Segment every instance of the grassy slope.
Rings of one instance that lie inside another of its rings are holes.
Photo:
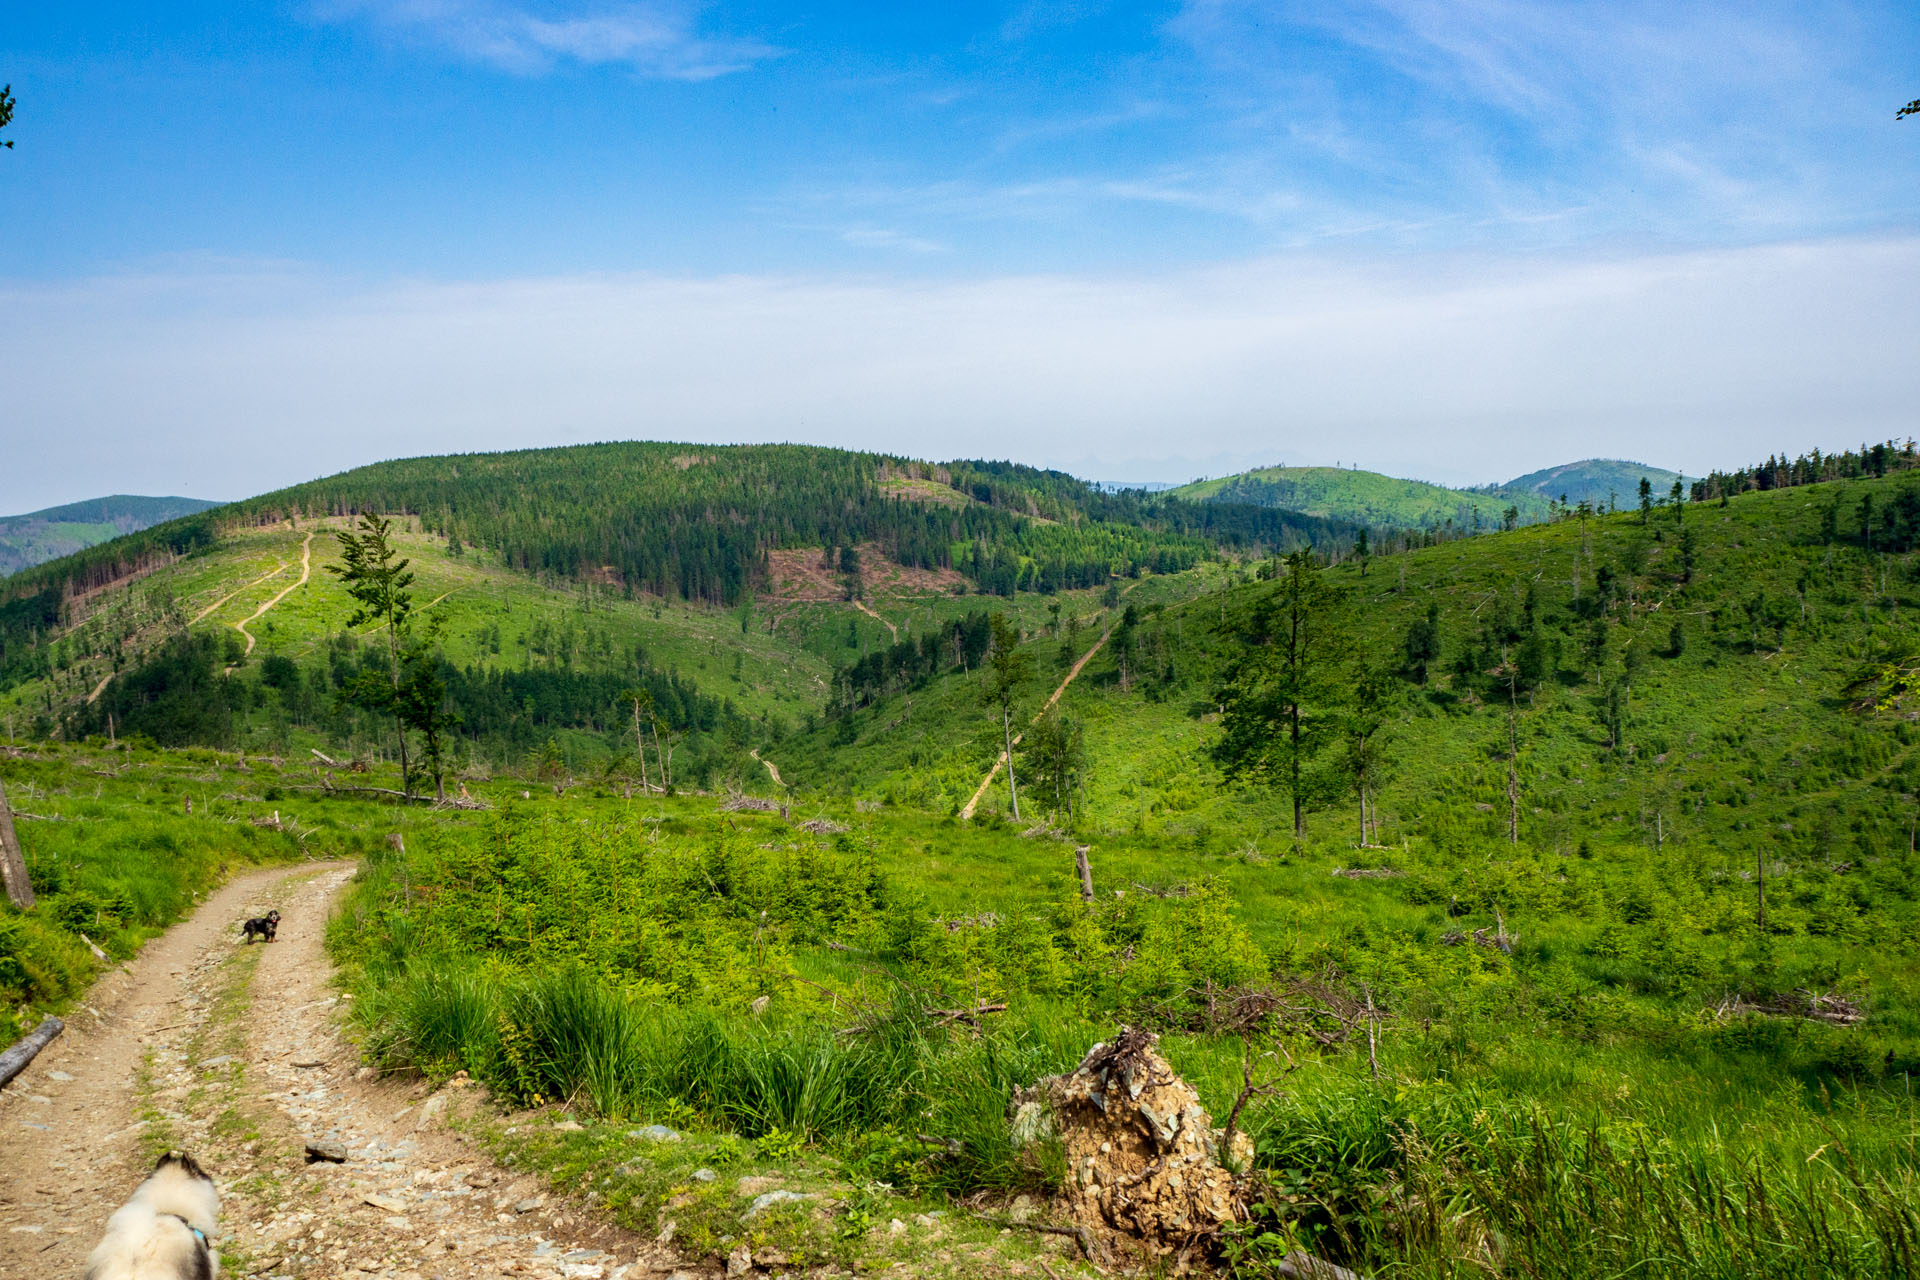
[[[1400,941],[1362,945],[1374,963],[1457,925],[1492,925],[1495,907],[1530,944],[1517,973],[1527,990],[1568,989],[1640,1004],[1656,1022],[1734,991],[1844,988],[1871,1001],[1889,1060],[1920,1059],[1920,1006],[1904,977],[1920,944],[1908,853],[1920,765],[1906,721],[1867,723],[1837,697],[1865,639],[1920,603],[1905,566],[1874,567],[1858,549],[1814,544],[1824,490],[1796,489],[1688,511],[1701,539],[1701,570],[1691,588],[1674,581],[1672,522],[1644,530],[1630,516],[1592,522],[1592,563],[1646,557],[1611,646],[1634,640],[1656,651],[1636,679],[1625,753],[1605,751],[1594,683],[1579,672],[1579,623],[1569,628],[1559,674],[1531,698],[1521,713],[1522,846],[1504,842],[1504,716],[1438,677],[1426,691],[1409,688],[1388,732],[1394,773],[1381,799],[1386,850],[1356,850],[1351,802],[1313,816],[1308,844],[1294,853],[1280,799],[1225,788],[1208,754],[1213,626],[1257,585],[1171,609],[1159,619],[1187,674],[1169,687],[1119,692],[1113,662],[1100,658],[1064,702],[1086,727],[1090,762],[1080,828],[1109,884],[1154,883],[1220,876],[1263,945],[1313,955],[1356,928]],[[1370,577],[1334,570],[1376,641],[1390,647],[1430,602],[1439,602],[1451,653],[1501,593],[1536,581],[1543,617],[1563,619],[1582,532],[1576,521],[1435,548],[1376,564]],[[856,745],[837,758],[804,739],[785,747],[824,785],[946,809],[982,775],[998,744],[971,681],[955,677],[914,693],[910,723],[895,698],[859,715]],[[1070,855],[1045,840],[1017,847],[958,832],[939,841],[956,852],[902,860],[953,910],[998,893],[1035,902],[1056,891]],[[1787,604],[1791,619],[1779,644],[1751,645],[1744,606],[1760,590]],[[1769,934],[1754,931],[1756,856],[1768,866]],[[1356,863],[1408,872],[1401,880],[1339,880],[1327,871]],[[1676,619],[1689,639],[1683,656],[1662,656]],[[1034,706],[1050,679],[1035,677],[1026,699]],[[1005,788],[994,787],[987,809],[1004,810]],[[1807,622],[1798,622],[1801,582],[1807,581]],[[1520,1076],[1539,1088],[1540,1061]]]
[[[1194,501],[1238,501],[1362,523],[1378,528],[1416,528],[1444,526],[1450,520],[1459,528],[1473,528],[1476,510],[1481,528],[1498,526],[1505,506],[1518,505],[1523,522],[1546,517],[1548,500],[1546,494],[1494,495],[1463,491],[1418,481],[1394,478],[1372,472],[1321,467],[1274,467],[1189,484],[1169,491],[1170,495]]]

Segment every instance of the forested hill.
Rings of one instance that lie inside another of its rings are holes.
[[[1467,491],[1360,470],[1326,467],[1283,467],[1260,468],[1226,477],[1194,482],[1171,491],[1172,496],[1198,502],[1257,505],[1368,525],[1376,529],[1441,529],[1450,524],[1460,530],[1501,527],[1511,506],[1517,523],[1532,523],[1550,515],[1550,499],[1544,494]]]
[[[228,528],[366,511],[410,514],[450,542],[486,548],[521,570],[567,578],[589,578],[664,596],[731,605],[761,587],[769,576],[769,552],[783,548],[866,547],[907,568],[954,570],[990,594],[1094,585],[1143,570],[1175,572],[1213,555],[1215,548],[1256,549],[1351,541],[1354,529],[1340,521],[1236,505],[1200,506],[1135,492],[1109,494],[1067,475],[1003,462],[928,463],[880,455],[797,445],[714,446],[634,442],[498,453],[417,458],[376,464],[239,502],[82,553],[10,585],[12,597],[93,587],[212,544]]]
[[[0,519],[0,577],[169,520],[203,511],[218,504],[193,498],[110,495]]]
[[[1505,482],[1472,491],[1496,497],[1528,497],[1538,500],[1561,500],[1574,507],[1585,501],[1597,509],[1617,508],[1624,509],[1637,506],[1640,481],[1647,480],[1652,496],[1666,496],[1675,482],[1687,479],[1679,473],[1637,462],[1614,459],[1590,459],[1538,470]]]

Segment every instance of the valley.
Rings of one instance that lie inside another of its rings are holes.
[[[880,536],[772,549],[733,599],[631,593],[605,559],[585,573],[526,568],[526,556],[451,533],[449,517],[396,511],[389,541],[411,574],[414,625],[429,636],[450,711],[449,797],[402,803],[391,720],[353,702],[356,673],[380,670],[379,629],[350,627],[337,535],[348,515],[256,509],[171,551],[94,551],[61,591],[61,627],[12,630],[0,709],[15,727],[0,773],[43,896],[0,937],[22,1026],[34,1010],[71,1008],[97,967],[87,945],[117,960],[190,909],[192,894],[250,866],[353,859],[327,953],[355,998],[341,1029],[373,1068],[440,1083],[464,1071],[525,1134],[498,1149],[559,1192],[604,1199],[608,1221],[643,1238],[670,1220],[692,1260],[767,1254],[862,1267],[923,1236],[940,1206],[1044,1196],[1059,1176],[1008,1145],[1007,1092],[1142,1024],[1217,1118],[1242,1098],[1257,1061],[1283,1093],[1247,1107],[1258,1175],[1235,1245],[1248,1275],[1297,1248],[1359,1268],[1459,1275],[1491,1251],[1517,1274],[1606,1276],[1644,1256],[1634,1241],[1686,1242],[1665,1274],[1873,1273],[1910,1238],[1920,925],[1914,847],[1920,740],[1907,714],[1919,582],[1911,464],[1609,515],[1577,512],[1473,537],[1249,541],[1256,516],[1157,571],[1125,548],[1187,547],[1207,526],[1191,511],[1162,523],[1153,508],[1084,508],[1077,542],[1125,556],[1089,585],[1042,588],[1023,546],[1060,548],[1067,515],[1006,514],[1000,538],[903,565]],[[695,1200],[683,1168],[620,1137],[634,1124],[667,1124],[731,1179],[777,1176],[833,1207],[747,1226],[748,1195]],[[1044,510],[1040,488],[972,497],[983,509]],[[4,605],[15,620],[56,578],[28,576]],[[1029,1253],[965,1254],[1009,1275]],[[1289,659],[1287,618],[1314,638]]]

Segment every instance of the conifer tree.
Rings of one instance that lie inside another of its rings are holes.
[[[407,739],[407,709],[402,700],[403,654],[410,637],[412,606],[410,561],[397,555],[391,543],[391,521],[372,513],[362,514],[358,528],[336,531],[342,562],[325,567],[339,578],[357,606],[347,621],[350,628],[375,623],[385,635],[388,662],[384,681],[379,673],[364,670],[348,682],[342,693],[348,700],[371,711],[392,714],[398,742],[402,792],[411,794],[411,775]]]
[[[1318,759],[1338,727],[1339,695],[1335,617],[1337,592],[1322,579],[1320,567],[1310,551],[1300,550],[1286,556],[1276,586],[1260,596],[1248,613],[1231,628],[1240,647],[1216,700],[1223,707],[1222,736],[1213,753],[1229,777],[1238,781],[1267,786],[1286,794],[1291,802],[1295,839],[1305,838],[1307,806],[1329,789]]]

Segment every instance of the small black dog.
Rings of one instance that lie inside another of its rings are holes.
[[[251,946],[256,934],[269,943],[274,942],[280,915],[277,909],[269,911],[266,916],[247,920],[243,927],[243,935],[247,944]]]

